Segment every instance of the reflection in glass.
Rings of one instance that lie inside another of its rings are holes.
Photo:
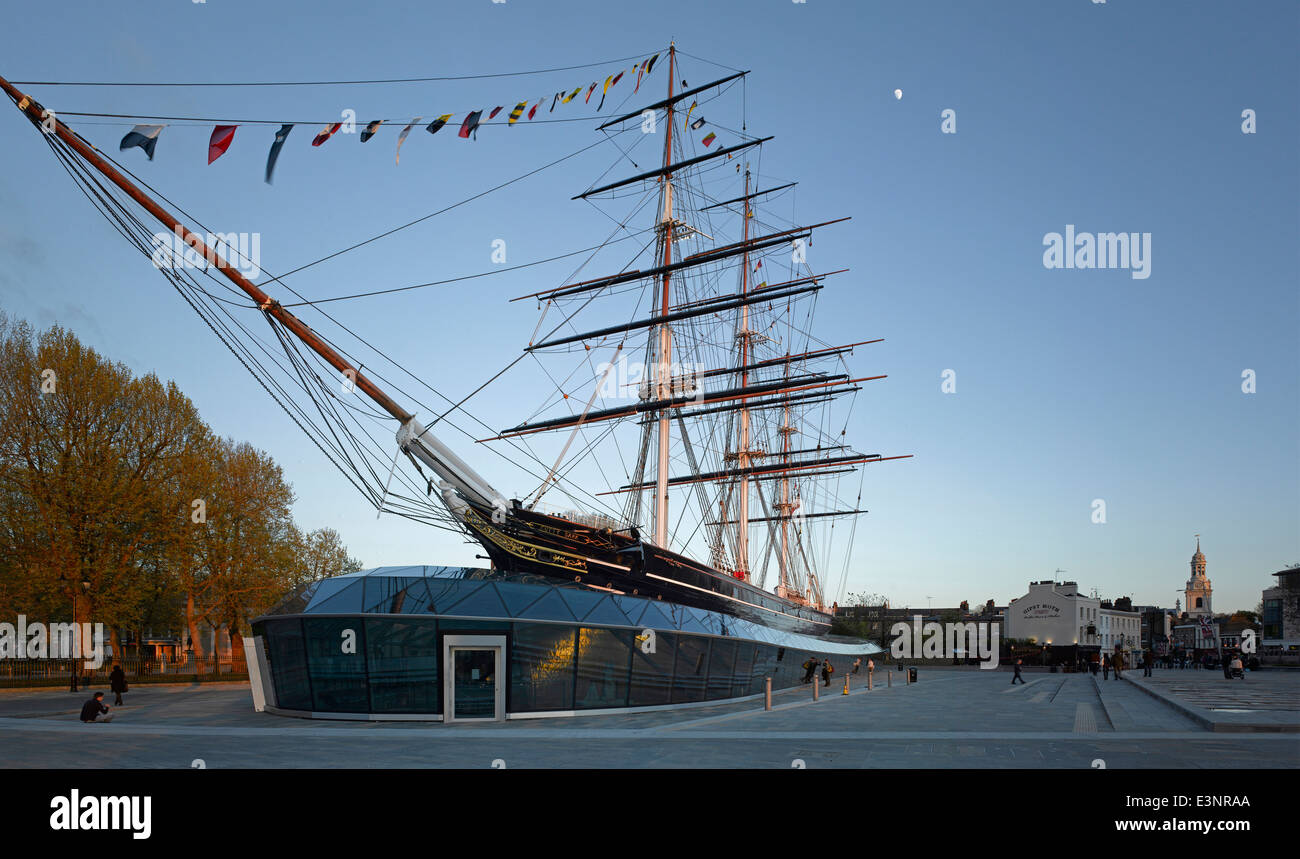
[[[313,710],[325,712],[366,713],[369,709],[365,655],[364,628],[361,618],[306,618],[303,622],[306,639],[307,660],[311,678]]]
[[[277,706],[281,708],[308,711],[312,709],[311,693],[301,621],[297,619],[269,620],[265,622],[264,633],[276,696]]]
[[[514,636],[511,649],[510,692],[510,712],[528,712],[573,709],[575,629],[569,625],[518,623],[514,627]]]
[[[678,639],[677,656],[675,664],[675,680],[673,688],[672,703],[678,703],[700,701],[704,699],[705,685],[708,669],[708,656],[710,640],[702,637],[686,635],[680,635]]]
[[[736,644],[733,640],[713,639],[709,661],[709,674],[706,697],[709,701],[731,696],[732,675],[736,654]]]
[[[577,633],[577,667],[575,701],[575,709],[590,709],[627,706],[629,685],[631,631],[615,631],[582,627]]]
[[[372,711],[378,713],[436,713],[441,711],[439,700],[439,658],[436,623],[430,619],[394,620],[366,619],[365,628]]]
[[[654,631],[653,638],[645,637],[634,641],[632,664],[632,685],[629,698],[629,706],[641,706],[664,705],[670,703],[676,648],[676,636],[670,633]],[[652,648],[652,652],[646,652],[647,648]]]
[[[749,642],[737,642],[737,652],[730,693],[731,698],[749,694],[750,678],[754,660],[755,645]]]

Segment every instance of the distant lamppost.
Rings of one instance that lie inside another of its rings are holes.
[[[80,639],[80,628],[77,623],[77,612],[76,608],[77,590],[75,586],[72,589],[72,619],[74,642],[74,656],[77,649],[75,643]],[[70,691],[75,693],[79,691],[78,686],[78,666],[74,658],[71,669]],[[83,590],[88,591],[91,582],[83,580],[80,584]]]

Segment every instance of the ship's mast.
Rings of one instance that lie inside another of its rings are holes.
[[[736,575],[746,581],[749,577],[748,538],[749,516],[749,477],[743,470],[750,466],[749,447],[749,423],[750,417],[747,401],[742,401],[740,412],[739,446],[737,453],[737,467],[743,471],[739,482],[739,501],[736,564]],[[748,368],[750,350],[749,305],[742,306],[740,331],[738,333],[739,367]],[[751,210],[750,191],[750,173],[747,165],[745,172],[745,182],[743,208],[743,228],[742,241],[748,246]],[[747,250],[742,259],[742,273],[741,296],[748,292],[749,255]],[[742,371],[741,388],[748,387],[749,372],[747,368]]]
[[[655,491],[655,544],[666,548],[668,543],[669,409],[660,410],[657,430],[658,450]],[[656,373],[657,395],[662,401],[672,397],[671,362],[671,329],[668,321],[659,325],[659,347]],[[671,173],[665,172],[662,178],[662,214],[659,226],[663,248],[662,266],[671,266],[674,228],[673,217],[673,189]],[[668,102],[666,110],[666,129],[663,162],[665,170],[672,164],[672,141],[675,119],[672,99],[675,75],[675,45],[669,45]],[[670,272],[666,270],[663,275],[660,308],[661,315],[667,316],[671,305]]]

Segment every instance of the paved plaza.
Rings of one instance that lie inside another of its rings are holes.
[[[509,768],[777,767],[928,768],[1292,768],[1300,766],[1300,734],[1281,730],[1223,734],[1125,679],[1118,682],[1077,674],[1027,673],[1027,684],[1011,686],[1009,672],[922,667],[918,684],[905,685],[897,672],[891,688],[878,670],[876,688],[868,692],[856,676],[847,697],[840,678],[814,703],[809,685],[775,694],[773,711],[764,713],[761,698],[669,711],[453,725],[416,722],[360,722],[309,720],[254,713],[247,684],[134,687],[111,724],[82,725],[76,718],[85,693],[49,690],[0,692],[0,766],[21,768],[116,767],[209,768],[491,767],[495,761]],[[1267,700],[1293,707],[1300,673],[1277,672],[1265,687],[1263,671],[1250,676],[1260,691],[1274,687]],[[1165,672],[1156,681],[1179,684]]]

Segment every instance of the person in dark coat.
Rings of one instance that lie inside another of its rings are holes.
[[[1103,680],[1109,679],[1110,665],[1110,661],[1109,656],[1103,655],[1102,660]]]
[[[833,673],[834,669],[828,659],[822,662],[821,674],[824,686],[829,688],[831,674]]]
[[[1014,669],[1014,674],[1011,683],[1014,686],[1017,680],[1022,684],[1026,683],[1021,675],[1022,659],[1017,659],[1013,667]]]
[[[83,723],[100,722],[111,722],[113,717],[108,715],[109,707],[102,703],[103,692],[96,692],[93,697],[84,703],[81,712],[80,719]]]
[[[806,672],[801,683],[809,683],[813,678],[818,666],[818,661],[814,658],[810,657],[802,666]]]
[[[115,695],[115,706],[122,706],[122,695],[128,689],[124,672],[120,665],[115,665],[113,670],[110,675],[110,689]]]

